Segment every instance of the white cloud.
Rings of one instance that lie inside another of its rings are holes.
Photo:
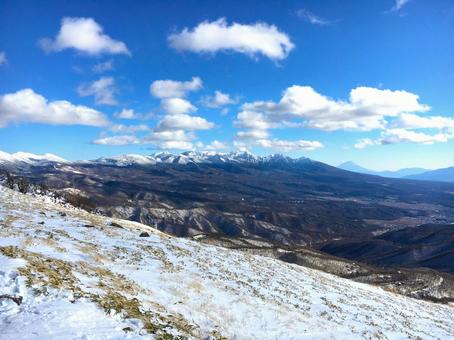
[[[137,119],[138,117],[134,110],[132,109],[123,109],[123,110],[114,114],[116,118],[125,119]]]
[[[109,60],[95,64],[92,69],[94,73],[102,73],[108,71],[113,70],[114,66],[113,63],[114,63],[113,59],[109,59]]]
[[[364,138],[362,139],[361,139],[353,146],[357,149],[363,149],[369,146],[377,145],[377,142],[369,138]]]
[[[153,82],[150,86],[150,91],[152,95],[158,98],[169,98],[173,97],[180,98],[185,97],[188,92],[197,91],[203,87],[202,80],[198,77],[193,77],[191,81],[183,81],[185,82],[170,80],[157,80]]]
[[[395,120],[392,125],[397,128],[412,129],[454,129],[454,118],[445,117],[439,116],[434,116],[422,117],[415,114],[405,113],[400,115],[398,119]]]
[[[113,77],[101,77],[100,79],[87,84],[83,84],[78,87],[77,91],[80,96],[89,96],[93,95],[95,98],[95,103],[98,105],[115,105],[118,103],[114,97],[114,93],[116,92],[115,81]]]
[[[183,130],[167,130],[163,131],[156,131],[144,138],[144,143],[151,144],[155,147],[161,149],[175,149],[184,150],[193,149],[193,144],[190,142],[197,137],[191,132],[189,133]]]
[[[172,115],[167,115],[162,118],[159,122],[157,126],[157,130],[159,131],[179,129],[190,130],[190,131],[197,130],[207,130],[213,128],[214,124],[208,121],[204,118],[196,116],[192,116],[185,114],[174,114]]]
[[[62,19],[60,30],[55,39],[54,40],[47,38],[40,40],[40,44],[44,51],[49,52],[58,52],[70,48],[74,49],[89,55],[112,54],[125,54],[130,55],[130,52],[127,47],[123,42],[115,40],[103,33],[103,29],[93,18],[67,18]]]
[[[271,139],[258,139],[255,144],[262,147],[267,148],[278,150],[283,152],[302,151],[309,151],[321,148],[323,148],[323,144],[318,141],[294,140],[296,141],[274,139],[270,140]]]
[[[281,99],[278,103],[267,101],[258,101],[244,104],[239,115],[246,111],[251,116],[253,111],[261,115],[261,124],[267,124],[272,125],[280,122],[297,119],[302,120],[307,127],[329,131],[340,130],[352,130],[367,131],[384,128],[386,124],[386,117],[394,117],[407,112],[427,112],[431,107],[419,103],[419,96],[406,91],[397,91],[385,90],[367,87],[357,87],[351,91],[349,101],[334,100],[315,91],[312,87],[294,85],[285,90]]]
[[[91,108],[84,106],[75,105],[67,101],[61,100],[49,102],[46,98],[36,93],[31,89],[23,89],[14,93],[5,94],[0,97],[0,127],[4,127],[12,123],[28,122],[53,124],[72,125],[106,126],[110,123],[104,114]]]
[[[155,131],[151,134],[143,139],[148,142],[151,141],[190,141],[194,139],[195,139],[195,135],[193,133],[189,133],[183,130],[165,130],[161,131]]]
[[[332,25],[336,22],[321,17],[316,15],[313,13],[305,9],[300,9],[296,11],[296,15],[300,18],[312,24],[322,26],[327,26]]]
[[[443,133],[430,134],[399,128],[393,128],[382,131],[380,138],[373,140],[369,138],[361,139],[353,146],[358,149],[362,149],[368,146],[379,145],[385,145],[403,143],[409,143],[431,145],[431,144],[448,142],[449,140],[454,138],[454,130]]]
[[[114,133],[134,133],[138,132],[149,131],[150,129],[151,128],[144,124],[136,125],[128,125],[118,124],[114,124],[109,127],[110,130]]]
[[[153,145],[156,147],[160,149],[165,149],[163,150],[170,149],[185,150],[189,150],[193,149],[193,144],[189,142],[181,141],[164,141]]]
[[[198,110],[189,100],[184,99],[189,92],[197,91],[203,87],[202,80],[198,77],[194,77],[189,81],[161,80],[156,80],[150,86],[150,92],[154,97],[162,99],[160,105],[162,110],[166,113],[158,122],[152,133],[148,136],[144,138],[144,142],[153,144],[155,147],[163,149],[193,149],[192,140],[197,139],[193,131],[200,130],[207,130],[213,128],[214,124],[202,117],[194,116],[189,114]]]
[[[446,142],[454,136],[449,136],[448,134],[438,133],[434,135],[403,129],[399,129],[390,129],[386,130],[382,133],[382,137],[378,140],[379,144],[383,145],[401,143],[433,144],[439,142]]]
[[[241,140],[249,140],[266,139],[269,137],[269,133],[267,130],[255,129],[252,129],[244,131],[239,131],[236,135],[237,138]]]
[[[408,3],[411,1],[409,0],[395,0],[395,4],[394,5],[391,9],[391,11],[398,11],[402,8]]]
[[[238,113],[235,122],[234,120],[234,125],[238,127],[256,130],[264,130],[272,128],[275,124],[271,121],[265,113],[249,110],[243,110]]]
[[[144,141],[152,144],[156,147],[163,149],[192,149],[193,145],[190,141],[197,139],[193,131],[200,130],[207,130],[213,128],[214,124],[201,117],[193,116],[184,113],[178,114],[168,114],[162,117],[158,122],[152,133],[148,136],[144,138]]]
[[[161,131],[153,131],[148,135],[143,137],[139,137],[129,132],[136,132],[139,130],[145,131],[145,127],[142,130],[142,126],[130,126],[128,127],[122,127],[113,132],[123,132],[127,134],[111,136],[104,136],[91,142],[94,144],[118,146],[131,145],[136,145],[140,144],[145,145],[153,145],[153,147],[160,149],[177,149],[184,150],[193,149],[193,144],[190,142],[196,138],[192,132],[188,133],[183,130]],[[140,127],[140,129],[135,128]]]
[[[97,139],[92,142],[94,144],[105,145],[120,146],[136,144],[140,144],[141,143],[140,139],[135,136],[131,135],[119,135],[117,136],[105,137]]]
[[[201,142],[196,143],[196,145],[195,145],[197,149],[207,151],[211,151],[224,150],[228,148],[228,146],[224,143],[217,140],[213,140],[211,143],[207,144],[205,144]]]
[[[199,53],[215,53],[219,51],[233,51],[245,54],[251,57],[261,54],[273,60],[281,60],[286,58],[294,46],[287,34],[278,30],[276,26],[264,23],[244,24],[235,23],[228,25],[224,17],[212,22],[204,21],[192,29],[185,28],[179,33],[171,34],[168,38],[169,45],[176,50],[185,51],[183,50]]]
[[[454,119],[440,116],[422,117],[416,114],[430,110],[429,106],[419,102],[419,96],[407,91],[396,91],[365,87],[358,87],[351,90],[348,100],[336,100],[323,95],[308,86],[295,86],[290,87],[285,90],[279,102],[265,101],[259,101],[242,104],[242,109],[237,115],[234,125],[239,128],[244,129],[236,134],[236,139],[246,144],[253,144],[278,148],[280,146],[282,150],[296,148],[295,144],[279,143],[269,137],[268,130],[287,127],[300,127],[332,131],[338,130],[363,131],[382,130],[381,137],[375,140],[368,138],[360,140],[355,144],[355,148],[363,148],[373,145],[383,145],[404,142],[426,144],[446,141],[454,135]],[[432,135],[409,130],[407,129],[429,128],[442,130]]]
[[[7,60],[6,53],[2,51],[1,53],[0,51],[0,66],[5,65],[7,64]]]
[[[182,114],[186,114],[192,112],[194,112],[198,109],[194,106],[188,101],[184,99],[180,98],[165,98],[161,100],[161,108],[166,112],[169,114],[173,115]]]
[[[217,108],[228,105],[237,103],[237,100],[232,98],[229,94],[222,93],[221,91],[215,91],[215,94],[212,96],[206,96],[202,98],[202,105],[209,108]]]

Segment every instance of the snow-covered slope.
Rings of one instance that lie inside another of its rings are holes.
[[[17,163],[21,163],[29,165],[41,165],[51,163],[68,163],[68,161],[60,157],[50,153],[47,153],[42,155],[38,155],[30,153],[24,152],[19,152],[12,154],[7,153],[0,150],[0,164]]]
[[[55,204],[44,198],[28,196],[0,187],[0,293],[24,297],[21,306],[8,299],[0,299],[0,339],[72,339],[77,338],[110,339],[161,337],[171,338],[178,336],[199,339],[305,339],[404,338],[445,339],[454,337],[453,307],[411,299],[370,286],[339,278],[325,273],[263,257],[242,253],[169,236],[144,225],[128,221],[111,219]],[[139,237],[145,231],[149,237]]]
[[[127,166],[135,164],[141,165],[156,164],[156,160],[153,157],[136,154],[128,154],[124,155],[111,157],[104,157],[90,162],[104,164],[108,164],[120,166]]]

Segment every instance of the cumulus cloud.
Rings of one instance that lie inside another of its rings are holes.
[[[0,66],[5,65],[7,64],[7,60],[6,53],[2,51],[1,53],[0,51]]]
[[[244,140],[249,140],[266,139],[269,137],[269,133],[267,130],[259,129],[249,129],[251,130],[239,131],[236,135],[237,139]]]
[[[153,144],[155,147],[163,149],[192,149],[194,145],[191,141],[197,138],[193,131],[202,130],[207,130],[213,128],[214,124],[202,117],[190,115],[198,109],[189,101],[185,98],[189,93],[200,90],[203,86],[202,80],[198,77],[194,77],[188,81],[162,80],[156,80],[150,86],[150,93],[155,97],[160,99],[160,104],[161,108],[166,114],[160,118],[151,134],[144,138],[144,142]]]
[[[352,130],[367,131],[384,128],[386,122],[385,117],[393,117],[406,112],[424,112],[430,110],[429,106],[419,103],[419,97],[415,94],[405,91],[397,91],[385,90],[367,87],[358,87],[352,90],[348,101],[334,100],[315,91],[312,87],[295,85],[286,89],[280,101],[276,103],[269,101],[259,101],[243,104],[242,109],[252,116],[251,111],[262,115],[262,124],[275,124],[282,121],[299,119],[304,121],[305,126],[328,131],[341,130]]]
[[[113,77],[102,77],[98,80],[94,81],[90,83],[80,85],[77,89],[78,94],[83,97],[86,96],[95,96],[95,103],[98,105],[115,105],[118,103],[114,97],[115,92],[117,91],[115,85],[115,81]]]
[[[443,133],[439,132],[434,134],[429,134],[405,129],[397,128],[393,128],[382,131],[380,138],[374,140],[369,138],[359,140],[354,146],[358,149],[362,149],[368,146],[379,145],[386,145],[402,143],[409,143],[431,145],[437,143],[444,143],[454,138],[454,131]]]
[[[209,108],[217,108],[228,105],[234,104],[238,101],[236,99],[232,98],[229,94],[223,93],[220,91],[215,91],[214,95],[210,96],[206,96],[202,98],[202,105]]]
[[[114,54],[125,54],[130,55],[130,52],[124,42],[115,40],[103,33],[103,29],[93,18],[71,18],[67,17],[62,19],[60,30],[55,39],[44,38],[39,41],[40,45],[45,52],[58,52],[67,49],[73,49],[89,55]]]
[[[224,143],[217,140],[213,140],[211,143],[207,144],[205,144],[201,142],[196,143],[195,145],[197,149],[207,151],[213,151],[224,150],[228,148],[228,146]]]
[[[428,144],[448,141],[454,134],[454,119],[440,116],[421,116],[416,113],[424,113],[430,110],[429,106],[420,102],[417,94],[402,90],[391,90],[366,87],[358,87],[351,90],[348,100],[336,100],[315,91],[312,87],[295,85],[285,89],[279,102],[267,101],[257,101],[243,104],[234,122],[235,127],[243,129],[236,134],[236,140],[250,145],[254,143],[266,146],[290,150],[294,144],[288,146],[284,143],[271,143],[275,141],[269,137],[269,129],[292,127],[300,127],[332,131],[340,130],[355,131],[364,131],[381,130],[381,136],[377,139],[361,139],[355,144],[355,148],[361,149],[368,146],[401,143],[413,143]],[[411,131],[411,129],[437,129],[440,131],[432,134]]]
[[[189,142],[181,141],[164,141],[155,144],[153,145],[157,148],[166,150],[170,149],[170,150],[174,149],[179,150],[189,150],[193,149],[193,144]]]
[[[269,129],[273,127],[277,127],[275,122],[274,122],[264,113],[256,111],[250,110],[243,110],[238,113],[235,121],[234,122],[234,126],[241,128],[245,128],[253,130],[265,130]]]
[[[104,145],[121,146],[128,145],[139,144],[141,143],[140,139],[133,135],[116,135],[118,136],[103,137],[92,141],[93,144]]]
[[[446,142],[453,137],[447,134],[439,133],[431,135],[424,133],[412,131],[404,129],[388,129],[383,132],[381,137],[378,141],[381,145],[401,143],[403,142],[406,143],[431,144],[439,142]]]
[[[199,53],[215,53],[219,51],[232,51],[245,54],[251,57],[254,57],[260,54],[274,60],[281,60],[285,59],[294,47],[288,35],[278,30],[276,26],[265,23],[245,24],[233,23],[229,25],[224,17],[212,22],[206,21],[202,22],[192,29],[184,28],[181,32],[172,34],[168,38],[169,45],[173,48],[180,51],[189,51]]]
[[[423,117],[415,114],[405,113],[400,115],[398,119],[393,122],[392,126],[397,128],[412,129],[454,129],[454,118],[445,117],[439,116],[431,116]]]
[[[378,143],[370,138],[364,138],[359,140],[358,141],[354,146],[357,149],[363,149],[369,146],[376,145]]]
[[[169,98],[173,97],[177,98],[181,98],[185,97],[188,92],[196,91],[202,88],[203,86],[202,80],[198,77],[194,77],[189,81],[162,80],[157,80],[153,82],[150,86],[150,90],[151,94],[157,98]]]
[[[193,145],[191,141],[197,137],[191,132],[187,132],[183,130],[165,130],[163,131],[155,131],[148,136],[144,138],[144,143],[151,144],[156,148],[163,149],[175,149],[184,150],[193,149]]]
[[[214,124],[201,117],[184,114],[175,114],[173,115],[167,115],[162,118],[159,122],[157,126],[157,131],[162,130],[160,131],[166,130],[181,129],[193,131],[196,130],[207,130],[213,128]]]
[[[191,104],[188,100],[180,98],[165,98],[161,100],[161,108],[167,113],[173,115],[182,114],[186,114],[192,112],[196,112],[197,108]]]
[[[186,142],[196,139],[195,135],[191,132],[187,132],[181,129],[179,130],[171,130],[155,131],[144,139],[146,141],[173,141],[171,140],[178,141],[186,141]]]
[[[321,148],[323,148],[323,144],[318,141],[294,140],[296,141],[287,140],[271,139],[273,140],[267,139],[260,139],[256,141],[256,145],[267,148],[273,149],[285,152],[300,151],[309,151]]]
[[[0,127],[4,127],[12,123],[28,122],[53,124],[70,125],[105,126],[110,123],[104,114],[91,108],[85,106],[75,105],[65,100],[49,101],[41,95],[36,93],[31,89],[23,89],[13,93],[4,94],[0,96]]]
[[[109,59],[109,60],[95,64],[92,69],[94,73],[102,73],[108,71],[113,70],[114,66],[114,62],[113,59]]]
[[[147,135],[140,137],[134,134],[128,132],[138,132],[136,131],[131,131],[136,127],[142,127],[140,126],[129,126],[116,130],[124,133],[119,135],[109,136],[102,136],[101,138],[97,139],[91,143],[95,144],[116,146],[133,145],[151,145],[155,148],[162,149],[177,149],[182,150],[193,149],[193,145],[191,141],[197,137],[191,132],[187,132],[183,130],[161,131],[153,131]]]
[[[213,128],[214,124],[201,117],[188,115],[189,114],[168,114],[161,118],[158,122],[152,134],[145,138],[147,142],[151,143],[156,147],[163,149],[192,149],[193,147],[192,140],[197,139],[193,131],[200,130],[207,130]]]
[[[123,110],[114,114],[114,115],[116,118],[125,119],[137,119],[138,117],[138,116],[133,109],[123,109]]]
[[[336,22],[321,17],[305,9],[300,9],[296,11],[296,15],[301,19],[306,21],[314,25],[325,26],[333,25]]]
[[[110,130],[115,133],[134,133],[138,132],[149,131],[150,129],[151,128],[144,124],[134,125],[133,125],[114,124],[109,127]]]

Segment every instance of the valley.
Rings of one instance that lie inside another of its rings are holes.
[[[409,338],[444,339],[454,336],[452,306],[419,300],[397,294],[390,286],[377,287],[343,278],[301,265],[285,263],[268,256],[217,246],[203,242],[170,236],[140,223],[97,215],[58,202],[48,196],[21,193],[0,186],[0,291],[16,300],[0,298],[0,338],[13,339],[19,334],[21,339],[90,337],[98,339],[243,339],[284,338],[288,339],[315,338]],[[435,284],[442,288],[446,284],[441,276]],[[341,260],[330,259],[342,268]],[[355,272],[362,272],[361,268],[349,267]]]
[[[280,156],[259,157],[246,153],[220,154],[185,153],[180,155],[162,154],[140,158],[130,156],[119,158],[67,163],[48,162],[29,164],[9,163],[9,168],[32,183],[45,186],[60,193],[77,193],[88,209],[108,216],[133,220],[180,237],[190,237],[201,234],[266,241],[275,246],[298,247],[303,246],[346,258],[384,267],[424,267],[453,273],[454,253],[454,185],[445,183],[416,181],[365,175],[342,170],[306,158],[296,159]],[[442,237],[428,237],[429,228],[442,231]],[[412,234],[411,242],[404,236]]]

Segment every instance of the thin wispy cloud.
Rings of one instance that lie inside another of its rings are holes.
[[[136,119],[139,117],[133,109],[123,109],[123,110],[114,114],[115,117],[121,119]]]
[[[403,7],[408,3],[411,1],[409,0],[396,0],[395,7],[394,5],[395,10],[399,10]]]
[[[4,52],[0,52],[0,66],[5,65],[7,64],[7,60],[6,53]]]
[[[114,69],[114,64],[113,59],[111,59],[104,62],[100,62],[94,65],[92,69],[93,72],[98,73],[102,73],[108,71],[110,71]]]
[[[394,5],[388,12],[396,12],[400,10],[411,1],[409,0],[395,0],[395,4]]]
[[[116,105],[117,101],[115,98],[115,94],[117,91],[115,84],[115,81],[113,77],[101,77],[100,79],[92,82],[80,85],[77,89],[78,94],[83,97],[88,96],[95,96],[95,103],[98,105]]]
[[[329,20],[325,18],[319,16],[311,12],[306,9],[300,9],[296,11],[296,13],[297,17],[314,25],[325,26],[329,26],[334,24],[338,21],[333,20]]]

